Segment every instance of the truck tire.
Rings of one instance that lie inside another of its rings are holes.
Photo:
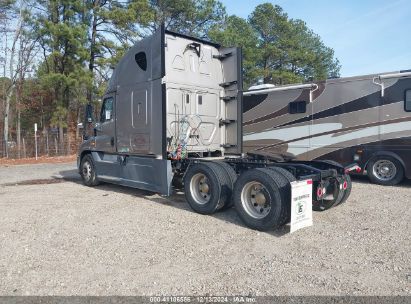
[[[232,166],[231,166],[227,163],[222,161],[218,161],[214,163],[218,165],[225,171],[225,172],[230,181],[230,190],[232,194],[232,192],[234,188],[235,183],[237,179],[237,175],[235,171]],[[226,210],[232,208],[234,204],[234,202],[232,198],[232,195],[230,195],[230,199],[226,202],[222,208],[222,210]]]
[[[212,162],[201,162],[190,166],[184,178],[184,190],[186,199],[191,208],[196,212],[202,214],[213,214],[227,204],[231,198],[232,191],[231,182],[224,169],[220,166]]]
[[[335,205],[337,205],[344,204],[342,203],[346,202],[350,195],[352,190],[352,182],[351,178],[349,174],[344,174],[343,177],[344,179],[347,183],[347,187],[342,198],[340,202]],[[335,161],[331,160],[322,160],[332,165],[342,166],[341,164]]]
[[[283,186],[281,187],[284,189],[286,196],[285,202],[287,207],[286,210],[286,216],[284,224],[290,222],[291,218],[291,183],[295,181],[296,181],[296,179],[294,175],[287,170],[283,168],[279,167],[270,167],[268,168],[278,173],[284,179],[286,179],[282,181]]]
[[[347,187],[345,191],[342,199],[340,203],[338,204],[342,204],[346,202],[350,195],[352,190],[352,182],[351,178],[349,174],[345,174],[343,177],[344,179],[347,183]]]
[[[240,175],[235,184],[233,195],[234,204],[237,212],[242,221],[249,227],[257,230],[264,231],[282,226],[287,218],[287,209],[286,199],[287,195],[284,186],[284,177],[275,171],[267,168],[259,168],[246,171]]]
[[[323,199],[319,201],[313,199],[313,210],[316,211],[324,211],[329,209],[339,204],[342,200],[344,196],[345,192],[344,190],[340,189],[340,185],[337,180],[336,182],[335,180],[336,186],[334,183],[333,188],[333,199]]]
[[[96,174],[95,167],[91,154],[87,154],[82,158],[80,166],[80,173],[84,184],[90,187],[96,186],[100,183],[99,182]]]
[[[398,160],[393,157],[386,155],[382,155],[371,159],[367,165],[367,174],[370,180],[374,183],[382,185],[391,186],[399,184],[404,178],[404,169],[402,165]]]

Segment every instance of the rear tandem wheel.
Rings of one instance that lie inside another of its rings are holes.
[[[263,231],[282,226],[287,222],[289,205],[287,202],[289,195],[285,184],[288,184],[284,176],[277,172],[268,168],[258,168],[249,170],[240,175],[234,187],[233,198],[237,213],[244,223],[251,228]]]
[[[230,189],[231,193],[232,193],[235,183],[237,179],[237,175],[235,171],[232,166],[231,166],[227,163],[223,161],[216,161],[214,163],[220,166],[225,172],[227,176],[227,177],[230,181]],[[234,203],[233,198],[232,200],[232,195],[230,195],[230,199],[227,201],[226,202],[222,208],[222,210],[225,210],[230,208],[233,207]]]

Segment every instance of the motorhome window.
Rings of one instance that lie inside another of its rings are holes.
[[[411,89],[405,91],[405,111],[410,112],[411,112]]]
[[[289,113],[292,114],[302,113],[306,113],[306,102],[304,101],[294,101],[296,102],[291,102],[289,105]]]
[[[103,104],[101,110],[100,122],[104,123],[105,122],[113,120],[113,98],[111,97],[104,99]]]
[[[146,71],[147,69],[147,60],[146,53],[144,52],[140,52],[135,55],[135,60],[138,65],[142,70]]]

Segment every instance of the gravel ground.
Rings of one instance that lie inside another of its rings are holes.
[[[106,184],[91,189],[82,185],[76,172],[74,163],[0,167],[0,295],[237,295],[411,295],[410,217],[411,184],[407,183],[397,187],[382,187],[370,184],[364,178],[355,181],[352,195],[346,204],[322,213],[314,213],[314,226],[289,234],[288,227],[268,233],[256,232],[245,227],[239,220],[234,209],[211,216],[202,216],[191,211],[180,193],[168,198],[137,190]],[[64,182],[32,184],[36,181],[13,185],[25,180],[43,180],[64,176]]]

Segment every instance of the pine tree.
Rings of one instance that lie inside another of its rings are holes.
[[[149,0],[149,2],[153,17],[151,22],[148,22],[148,26],[146,27],[150,32],[154,32],[161,24],[165,24],[165,28],[181,33],[202,38],[206,38],[209,30],[217,24],[222,26],[226,13],[224,5],[220,1],[212,0],[181,0],[177,1],[173,0]]]
[[[333,50],[325,46],[318,35],[308,28],[304,22],[300,20],[289,19],[287,14],[278,5],[274,6],[268,2],[257,6],[249,18],[249,22],[258,34],[259,43],[257,45],[260,56],[256,63],[263,77],[264,83],[285,84],[303,81],[322,80],[331,76],[338,76],[340,67],[338,60],[334,58],[334,54]]]
[[[85,102],[86,97],[85,90],[91,87],[91,81],[92,77],[85,67],[85,63],[88,57],[87,44],[87,27],[82,23],[81,14],[84,9],[84,5],[83,1],[63,0],[41,0],[37,3],[43,7],[34,17],[33,24],[44,56],[42,65],[38,72],[38,76],[42,85],[53,97],[54,109],[50,123],[59,128],[59,134],[60,146],[63,146],[64,140],[63,134],[64,128],[69,128],[69,133],[73,133],[75,127],[76,121],[75,113],[79,105]]]
[[[278,6],[274,6],[268,2],[257,6],[247,20],[234,16],[228,17],[223,27],[215,26],[208,33],[209,37],[213,40],[227,46],[241,46],[243,50],[244,86],[246,87],[259,81],[276,84],[285,84],[318,80],[323,80],[329,77],[338,77],[340,68],[339,60],[334,57],[334,51],[323,43],[320,37],[316,34],[301,20],[289,19],[287,14]]]
[[[127,48],[144,35],[138,29],[138,24],[147,24],[153,16],[146,0],[135,0],[128,3],[123,3],[118,1],[106,0],[86,0],[82,16],[82,22],[87,28],[87,35],[89,52],[87,60],[88,68],[90,74],[93,78],[93,87],[88,89],[87,94],[87,98],[88,102],[93,102],[93,96],[101,94],[100,80],[107,81],[110,68],[116,64]]]

